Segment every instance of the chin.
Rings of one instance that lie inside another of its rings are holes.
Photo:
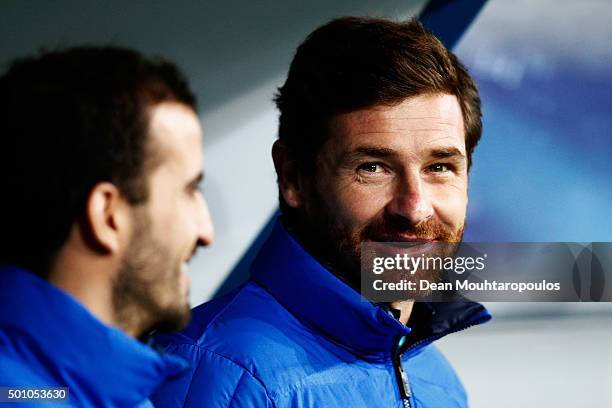
[[[191,317],[191,312],[189,303],[185,302],[179,306],[177,305],[173,307],[160,310],[160,312],[156,314],[157,321],[154,325],[152,330],[163,332],[173,332],[182,330],[189,324]]]

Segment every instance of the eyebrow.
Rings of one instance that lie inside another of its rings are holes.
[[[359,147],[353,151],[347,153],[344,157],[344,161],[351,161],[359,158],[365,156],[379,158],[386,158],[396,156],[397,152],[393,149],[382,147],[367,147]]]
[[[204,180],[204,175],[203,171],[200,171],[193,179],[188,182],[186,187],[190,190],[194,190],[198,188],[199,184]]]
[[[441,159],[448,158],[464,158],[465,156],[458,148],[454,147],[444,147],[438,148],[433,149],[429,152],[429,156],[433,158]]]

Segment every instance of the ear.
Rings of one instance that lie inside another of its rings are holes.
[[[273,144],[272,151],[272,156],[278,179],[279,190],[287,204],[293,208],[298,208],[302,207],[304,201],[303,197],[304,191],[300,176],[299,171],[294,160],[291,159],[287,148],[284,142],[279,139]]]
[[[94,244],[106,252],[116,254],[121,250],[123,243],[127,241],[129,232],[129,205],[123,197],[117,187],[113,184],[109,182],[102,182],[95,185],[91,191],[88,198],[85,211],[85,219],[88,226],[89,234]]]

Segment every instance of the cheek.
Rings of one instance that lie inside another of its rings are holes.
[[[171,225],[168,226],[172,232],[173,236],[175,242],[180,241],[185,241],[187,236],[192,235],[193,223],[194,205],[189,201],[188,197],[181,197],[173,201],[172,207],[173,207],[168,219]]]
[[[177,193],[177,189],[171,173],[167,171],[159,171],[157,175],[152,179],[148,203],[153,221],[160,224],[167,224],[171,222],[176,209]]]
[[[467,206],[467,186],[459,184],[437,188],[431,193],[432,203],[436,214],[441,221],[448,225],[459,226],[464,224]]]
[[[180,198],[175,192],[167,192],[169,193],[156,201],[154,206],[151,207],[150,215],[152,223],[152,232],[159,241],[166,247],[170,248],[175,246],[177,241],[180,237],[184,228],[184,220],[182,219],[185,215],[186,209]]]
[[[332,206],[332,211],[335,215],[335,219],[339,220],[344,226],[355,227],[360,226],[368,223],[383,211],[388,200],[389,193],[387,188],[379,186],[367,186],[356,183],[347,183],[345,184],[338,184],[336,188],[330,188],[326,190],[331,192],[329,201]]]

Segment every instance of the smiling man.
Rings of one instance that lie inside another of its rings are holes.
[[[0,401],[9,401],[21,387],[35,387],[27,396],[41,395],[40,388],[67,387],[66,406],[132,407],[150,404],[148,397],[159,384],[187,367],[183,359],[160,354],[136,339],[154,329],[176,330],[185,326],[189,320],[187,264],[199,246],[209,245],[213,238],[212,224],[198,184],[202,178],[202,130],[196,114],[195,99],[182,73],[173,63],[159,59],[148,59],[131,50],[107,47],[78,47],[15,61],[0,79],[0,130],[2,136],[0,170],[2,229],[0,247],[0,383]],[[30,402],[36,407],[41,402],[33,398]]]
[[[435,303],[399,301],[383,304],[364,301],[359,294],[361,245],[370,242],[459,242],[463,235],[468,197],[468,172],[473,151],[481,135],[480,101],[474,83],[456,57],[415,20],[403,23],[375,19],[341,18],[316,29],[297,50],[284,85],[279,90],[276,100],[280,113],[279,139],[274,143],[272,154],[278,178],[282,216],[251,266],[251,279],[232,293],[194,309],[194,321],[183,333],[159,339],[170,350],[192,360],[193,370],[165,386],[154,398],[161,406],[236,407],[467,407],[467,396],[453,369],[432,343],[438,338],[491,319],[484,307],[473,302]]]

